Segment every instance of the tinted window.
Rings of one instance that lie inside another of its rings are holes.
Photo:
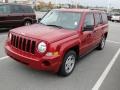
[[[8,5],[0,5],[0,14],[9,14],[10,13],[10,9]]]
[[[22,8],[24,11],[24,13],[34,13],[33,9],[29,6],[22,6]]]
[[[95,16],[95,25],[98,26],[101,22],[101,17],[99,13],[94,14]]]
[[[102,19],[103,23],[108,23],[107,15],[104,13],[102,15]]]
[[[24,13],[24,12],[20,5],[12,5],[12,12],[15,13]]]
[[[90,14],[87,14],[85,19],[84,26],[84,27],[89,26],[94,26],[94,18],[93,13],[88,13]]]

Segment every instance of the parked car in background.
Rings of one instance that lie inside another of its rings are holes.
[[[120,22],[120,14],[113,14],[111,18],[111,21],[115,22],[114,21]]]
[[[0,4],[0,29],[3,28],[13,28],[21,26],[25,25],[23,26],[25,26],[35,23],[36,23],[36,16],[33,9],[32,10],[31,6],[26,5],[12,4]]]
[[[107,13],[107,17],[109,21],[111,21],[112,15],[113,14]]]
[[[76,62],[79,58],[79,56],[81,57],[85,55],[96,48],[99,50],[101,50],[104,48],[106,39],[108,34],[108,22],[106,13],[101,11],[85,9],[55,9],[46,14],[41,20],[38,24],[36,24],[29,26],[21,27],[10,30],[6,44],[5,48],[7,55],[11,57],[15,60],[35,69],[50,71],[56,73],[63,76],[67,76],[71,74],[75,67],[76,63]]]

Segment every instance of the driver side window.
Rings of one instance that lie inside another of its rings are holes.
[[[94,26],[94,17],[93,13],[88,13],[85,18],[84,27],[89,27]]]

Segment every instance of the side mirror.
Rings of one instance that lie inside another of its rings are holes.
[[[89,25],[85,27],[83,27],[83,31],[91,31],[95,28],[93,27],[95,26]]]
[[[40,18],[39,18],[38,21],[39,24],[42,19]]]

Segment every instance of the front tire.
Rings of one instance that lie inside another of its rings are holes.
[[[60,76],[66,76],[70,75],[73,71],[75,67],[77,57],[76,59],[76,52],[74,51],[70,51],[66,53],[64,57],[63,62],[60,69],[58,73]]]

